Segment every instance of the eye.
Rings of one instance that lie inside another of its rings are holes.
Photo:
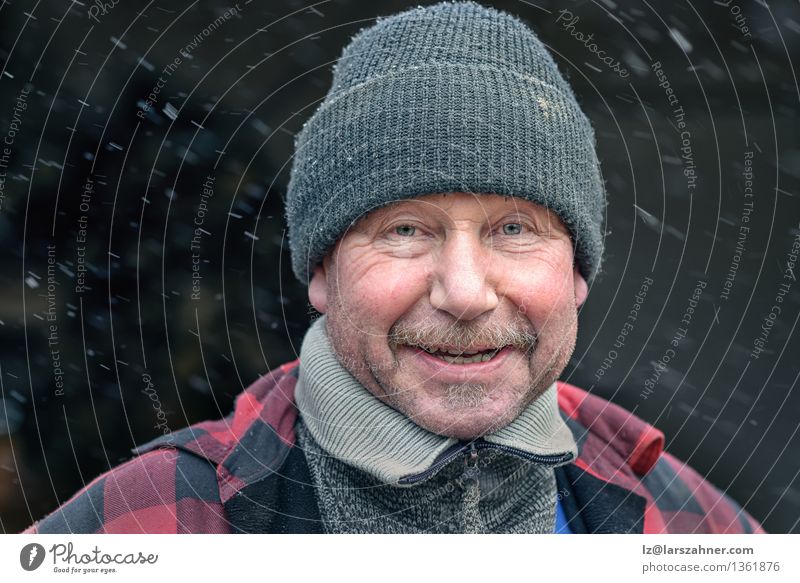
[[[502,230],[503,234],[508,235],[518,235],[522,233],[523,226],[519,223],[507,223],[502,226]]]
[[[395,233],[403,237],[409,237],[413,236],[416,232],[416,227],[409,225],[399,225],[394,228]]]

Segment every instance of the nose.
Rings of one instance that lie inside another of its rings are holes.
[[[460,320],[472,320],[493,309],[499,304],[494,273],[491,258],[491,250],[482,245],[477,236],[468,233],[456,232],[443,243],[434,272],[430,288],[430,302],[434,308],[445,311]]]

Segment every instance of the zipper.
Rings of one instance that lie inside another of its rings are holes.
[[[441,458],[427,469],[417,474],[406,476],[397,481],[401,485],[413,485],[431,477],[462,454],[467,454],[466,462],[472,460],[477,464],[478,449],[496,449],[542,465],[554,465],[573,460],[572,453],[549,455],[534,454],[505,445],[491,443],[480,438],[469,443],[461,442],[453,445],[451,449],[444,452]]]
[[[417,474],[402,477],[398,482],[400,485],[411,485],[423,481],[432,476],[467,450],[468,446],[459,442],[443,453],[441,458],[427,469]]]
[[[563,462],[572,460],[573,456],[571,452],[563,454],[545,455],[534,454],[508,446],[500,444],[494,444],[481,439],[474,443],[475,449],[497,449],[543,465],[552,465]]]

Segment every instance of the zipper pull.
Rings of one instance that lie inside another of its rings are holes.
[[[480,469],[478,466],[478,452],[473,441],[469,445],[468,455],[465,458],[465,470],[463,475],[467,479],[473,479],[477,481],[478,474],[480,473]]]

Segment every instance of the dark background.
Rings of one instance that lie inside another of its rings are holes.
[[[235,15],[205,37],[201,31],[233,5],[222,2],[121,1],[115,4],[12,1],[0,5],[0,154],[12,136],[0,206],[0,531],[18,531],[49,512],[97,474],[127,459],[133,445],[196,421],[228,414],[235,395],[262,373],[294,357],[311,316],[305,292],[290,272],[282,206],[295,134],[327,90],[333,62],[351,35],[374,20],[419,2],[291,1],[241,2]],[[668,449],[700,471],[775,532],[800,532],[798,345],[795,329],[800,313],[800,285],[785,271],[794,239],[800,235],[800,95],[795,62],[800,56],[800,9],[795,1],[650,2],[633,0],[566,2],[509,0],[491,3],[523,17],[550,47],[596,128],[599,155],[609,194],[605,264],[582,311],[579,343],[564,379],[623,405],[665,431]],[[689,191],[677,122],[650,64],[659,60],[685,113],[697,182]],[[201,246],[199,299],[192,299],[191,241],[203,182],[210,173],[216,180]],[[626,79],[611,71],[555,20],[564,8],[580,18],[574,25],[631,72]],[[198,34],[201,40],[170,76],[144,120],[137,116],[164,69]],[[75,292],[80,224],[86,229],[87,291]],[[625,342],[614,344],[647,277],[653,280]],[[753,151],[753,197],[745,199],[744,159]],[[705,284],[688,327],[681,323],[698,282]],[[679,328],[687,328],[668,364],[658,365]],[[96,189],[83,210],[81,195],[90,176]],[[57,350],[64,390],[57,388],[52,350]],[[23,88],[29,88],[25,111],[13,111]],[[53,246],[50,295],[48,304],[48,245]],[[758,338],[766,341],[758,359],[751,354]],[[47,344],[53,323],[57,343]]]

